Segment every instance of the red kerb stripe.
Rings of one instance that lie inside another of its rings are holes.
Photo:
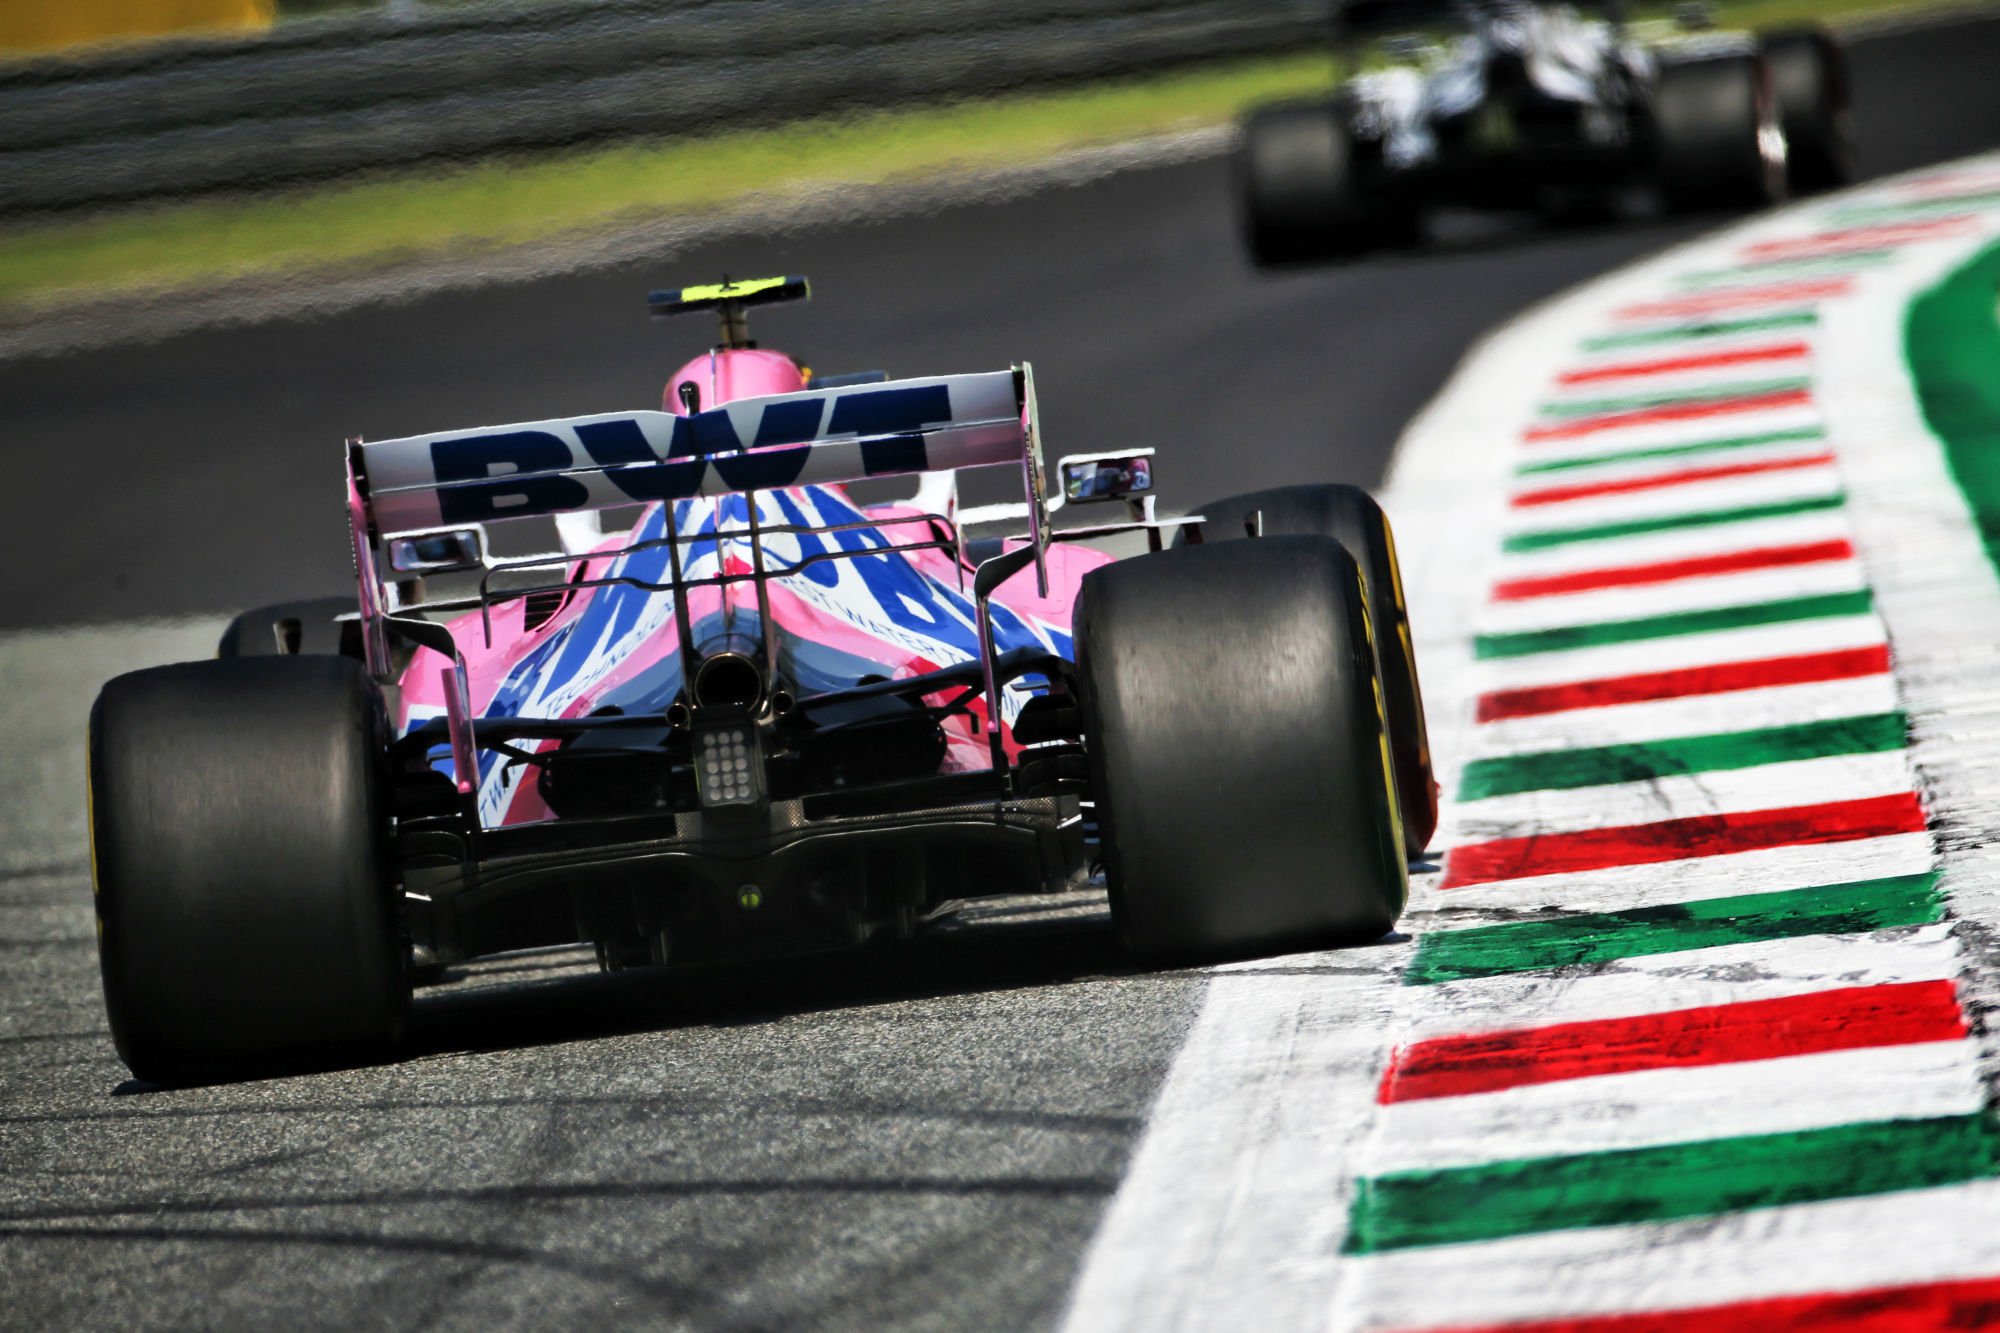
[[[1667,1311],[1622,1313],[1434,1329],[1426,1333],[1930,1333],[2000,1327],[2000,1278],[1985,1278],[1834,1293],[1798,1295]]]
[[[1518,493],[1511,501],[1513,507],[1526,508],[1610,495],[1634,493],[1712,480],[1830,465],[1835,459],[1830,451],[1810,455],[1743,463],[1721,464],[1609,481],[1551,487]]]
[[[1657,318],[1697,317],[1733,310],[1759,306],[1800,303],[1848,294],[1852,286],[1852,278],[1840,277],[1721,289],[1627,306],[1617,311],[1617,317],[1626,320]]]
[[[1743,247],[1739,254],[1746,263],[1841,254],[1854,251],[1890,247],[1958,233],[1967,229],[1973,221],[1972,214],[1952,214],[1938,218],[1837,230],[1799,238],[1767,241]]]
[[[1558,384],[1570,386],[1696,370],[1725,368],[1757,363],[1803,358],[1809,349],[1803,341],[1647,361],[1619,363],[1566,372],[1558,376]]]
[[[1889,650],[1885,644],[1808,654],[1752,660],[1493,692],[1479,698],[1477,718],[1481,722],[1622,704],[1877,675],[1890,670]]]
[[[1503,581],[1494,585],[1492,601],[1512,601],[1620,587],[1658,584],[1679,580],[1850,559],[1855,554],[1851,543],[1843,538],[1818,542],[1753,549],[1701,557]]]
[[[1377,1091],[1382,1104],[1493,1092],[1516,1087],[1647,1070],[1709,1066],[1962,1038],[1968,1032],[1949,979],[1858,987],[1626,1017],[1445,1037],[1415,1043],[1396,1051]]]
[[[1441,888],[1452,889],[1503,880],[1649,864],[1789,846],[1832,843],[1921,831],[1925,828],[1922,806],[1914,792],[1817,805],[1697,816],[1638,825],[1536,835],[1464,845],[1451,850]]]
[[[1793,389],[1768,394],[1705,400],[1576,419],[1530,427],[1524,433],[1524,440],[1534,442],[1578,438],[1602,431],[1649,424],[1694,420],[1737,413],[1808,405],[1811,393],[1805,389]]]

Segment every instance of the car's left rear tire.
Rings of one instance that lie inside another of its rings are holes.
[[[264,656],[166,666],[124,675],[107,683],[92,711],[89,736],[90,818],[102,976],[113,1041],[130,1070],[143,1080],[172,1084],[245,1077],[382,1056],[400,1031],[407,1005],[406,949],[392,895],[383,776],[386,725],[380,694],[359,663],[337,656]]]
[[[1114,563],[1086,576],[1077,603],[1078,673],[1092,796],[1114,919],[1125,946],[1142,958],[1199,960],[1294,951],[1376,940],[1393,926],[1407,894],[1406,866],[1376,665],[1357,565],[1337,540],[1304,535],[1178,548]]]

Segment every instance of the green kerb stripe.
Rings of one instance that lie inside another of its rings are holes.
[[[1755,397],[1795,391],[1810,387],[1811,381],[1806,376],[1754,381],[1723,382],[1698,388],[1586,400],[1562,400],[1544,404],[1540,409],[1541,416],[1561,419],[1629,412],[1667,406]]]
[[[1515,923],[1426,933],[1402,980],[1405,985],[1421,985],[1594,964],[1630,958],[1824,934],[1853,934],[1933,923],[1942,919],[1943,903],[1932,873],[1810,887],[1802,889],[1602,913],[1579,914],[1549,921]]]
[[[1835,494],[1731,509],[1698,511],[1576,528],[1531,531],[1513,534],[1503,541],[1502,550],[1508,553],[1530,552],[1570,543],[1612,539],[1672,530],[1782,517],[1837,509],[1846,503],[1844,492]]]
[[[1657,741],[1519,754],[1475,760],[1465,768],[1458,799],[1466,801],[1533,791],[1560,790],[1657,779],[1673,775],[1734,770],[1775,763],[1901,749],[1906,743],[1906,721],[1903,713],[1895,712]]]
[[[1419,1246],[1483,1241],[1556,1230],[1656,1222],[1962,1183],[2000,1173],[1993,1128],[1981,1115],[1883,1122],[1431,1171],[1400,1172],[1360,1181],[1344,1252],[1366,1254]]]
[[[1602,335],[1584,339],[1580,345],[1586,351],[1609,350],[1781,329],[1813,326],[1818,321],[1817,312],[1805,311],[1780,315],[1732,320],[1704,321],[1618,334]]]
[[[1816,256],[1798,256],[1753,262],[1724,269],[1692,272],[1680,276],[1677,280],[1683,287],[1699,288],[1753,280],[1790,280],[1845,273],[1882,266],[1894,258],[1897,251],[1885,248]]]
[[[1476,657],[1483,660],[1518,656],[1820,618],[1864,614],[1872,608],[1872,594],[1866,589],[1773,602],[1676,613],[1630,620],[1482,635],[1475,639]]]
[[[1764,445],[1821,440],[1825,438],[1825,431],[1819,428],[1799,428],[1795,429],[1671,446],[1665,446],[1522,464],[1516,470],[1520,476],[1567,471],[1600,465],[1683,457]]]

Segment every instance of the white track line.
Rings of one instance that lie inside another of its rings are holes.
[[[1722,524],[1705,525],[1605,539],[1567,543],[1539,550],[1501,554],[1493,567],[1495,581],[1652,563],[1717,553],[1852,538],[1851,522],[1839,508]]]
[[[1771,657],[1879,645],[1886,641],[1885,627],[1872,613],[1741,628],[1481,661],[1475,670],[1480,691],[1502,690],[1753,660]]]
[[[1718,723],[1717,716],[1690,707],[1691,698],[1675,698],[1497,720],[1481,724],[1477,741],[1483,752],[1495,755],[1645,742],[1708,734]],[[1705,696],[1725,717],[1721,724],[1735,731],[1799,725],[1816,721],[1891,712],[1900,706],[1893,676],[1887,672],[1853,678],[1730,692],[1726,695]]]
[[[1404,1043],[1438,1036],[1611,1019],[1860,986],[1955,978],[1963,956],[1946,923],[1883,932],[1748,942],[1680,953],[1644,955],[1611,961],[1581,975],[1507,974],[1405,989],[1406,1010],[1398,1037]]]
[[[1861,564],[1853,559],[1838,559],[1815,563],[1537,597],[1489,604],[1480,614],[1476,626],[1482,633],[1501,633],[1629,621],[1686,612],[1745,606],[1863,590],[1867,584]]]
[[[1471,907],[1542,907],[1558,905],[1564,910],[1584,912],[1609,911],[1811,887],[1816,885],[1924,873],[1936,862],[1929,833],[1919,832],[1842,842],[1785,847],[1602,870],[1527,877],[1466,886],[1438,892],[1443,905]]]
[[[1694,1140],[1799,1131],[1843,1123],[1974,1114],[1983,1106],[1984,1092],[1964,1040],[1879,1047],[1690,1069],[1652,1070],[1541,1084],[1487,1094],[1400,1102],[1381,1108],[1368,1166],[1375,1173],[1474,1165],[1496,1161],[1620,1150]]]
[[[1707,814],[1744,812],[1821,804],[1913,791],[1914,781],[1904,749],[1894,751],[1833,756],[1698,773],[1665,775],[1629,782],[1563,789],[1524,791],[1457,803],[1453,831],[1461,844],[1522,836],[1636,825]]]
[[[1419,1248],[1348,1260],[1355,1276],[1321,1327],[1422,1329],[1574,1315],[1685,1308],[1791,1294],[1852,1291],[1900,1284],[1991,1275],[2000,1271],[2000,1228],[1967,1223],[2000,1215],[2000,1180],[1738,1213],[1655,1225],[1562,1231],[1474,1244]]]

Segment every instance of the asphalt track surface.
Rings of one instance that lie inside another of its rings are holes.
[[[1315,477],[1376,481],[1399,429],[1480,332],[1531,301],[1699,229],[1695,222],[1556,233],[1489,227],[1418,255],[1269,277],[1247,271],[1230,228],[1224,165],[1212,161],[880,226],[721,244],[647,271],[619,271],[0,368],[10,474],[0,498],[17,576],[0,618],[10,628],[181,615],[184,623],[0,639],[0,680],[15,757],[0,797],[0,1323],[7,1326],[304,1327],[535,1325],[608,1318],[666,1328],[1038,1327],[1053,1318],[1201,992],[1198,974],[1135,972],[1109,941],[1098,901],[1058,913],[1006,904],[904,952],[708,976],[596,978],[565,953],[479,967],[419,996],[410,1058],[388,1067],[171,1093],[127,1082],[104,1032],[91,933],[77,753],[93,683],[133,664],[203,653],[225,609],[343,585],[346,558],[332,493],[336,439],[651,404],[664,371],[708,332],[644,325],[638,298],[649,285],[722,272],[808,271],[822,296],[812,308],[764,313],[763,336],[832,370],[880,365],[902,374],[1037,362],[1055,450],[1158,444],[1168,494],[1191,504],[1232,489]],[[1902,169],[2000,144],[2000,21],[1871,39],[1855,51],[1863,157],[1871,173]]]

